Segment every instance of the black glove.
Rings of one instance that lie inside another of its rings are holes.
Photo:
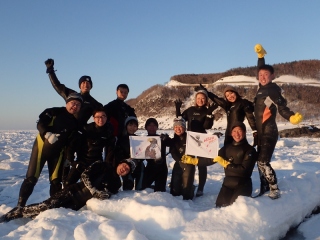
[[[207,114],[209,115],[212,115],[212,113],[217,107],[218,106],[214,103],[213,103],[210,105],[209,106],[207,110]]]
[[[174,101],[176,109],[179,110],[180,110],[180,109],[182,105],[182,101],[179,99],[178,99]]]
[[[93,195],[93,197],[101,200],[109,199],[111,196],[111,194],[107,191],[96,191]]]
[[[54,60],[52,59],[47,59],[45,62],[45,64],[47,68],[46,73],[50,73],[54,72]]]
[[[212,134],[215,135],[219,138],[224,135],[222,134],[224,133],[219,132],[216,132]]]
[[[205,90],[207,92],[208,92],[206,88],[200,83],[198,87],[197,85],[194,89],[194,91]]]

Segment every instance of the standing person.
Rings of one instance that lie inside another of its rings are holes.
[[[79,80],[79,85],[81,97],[83,98],[83,104],[80,110],[76,115],[76,117],[80,123],[81,126],[86,124],[92,115],[93,111],[98,108],[103,106],[103,105],[96,100],[90,95],[90,90],[92,89],[93,85],[92,81],[90,76],[82,76]],[[55,73],[54,66],[54,60],[52,59],[48,59],[44,62],[47,68],[46,73],[48,73],[49,78],[53,87],[61,97],[65,100],[68,98],[69,94],[76,92],[76,91],[71,89],[60,83]]]
[[[115,165],[125,160],[131,159],[130,148],[130,143],[129,136],[136,136],[135,132],[138,130],[138,118],[131,116],[126,119],[124,123],[126,130],[124,135],[123,135],[117,140],[115,150]],[[145,167],[142,159],[135,159],[136,163],[136,167],[134,171],[122,178],[123,182],[123,190],[132,190],[133,188],[136,190],[143,190],[143,178]]]
[[[213,159],[199,159],[184,155],[182,158],[182,162],[186,164],[211,165],[217,162],[224,167],[225,175],[221,188],[216,201],[216,207],[224,207],[232,204],[236,200],[238,196],[251,196],[252,190],[252,182],[251,177],[257,157],[256,149],[248,143],[246,137],[246,128],[243,122],[235,122],[231,129],[231,135],[233,139],[233,142],[225,145],[218,151],[218,156]]]
[[[19,198],[17,206],[22,207],[25,205],[30,195],[31,195],[40,175],[45,163],[47,162],[49,174],[50,186],[50,196],[52,196],[62,188],[61,181],[61,173],[63,161],[62,161],[65,148],[69,143],[75,133],[78,129],[78,122],[75,116],[79,111],[83,101],[80,95],[81,94],[73,93],[66,99],[66,107],[59,107],[47,109],[40,114],[37,126],[39,133],[36,138],[31,153],[30,160],[26,176],[20,188]]]
[[[134,169],[134,161],[120,163],[116,169],[106,162],[96,161],[82,173],[81,177],[82,181],[71,185],[61,190],[43,202],[30,205],[20,208],[16,207],[0,218],[0,222],[8,222],[14,219],[21,218],[34,218],[42,212],[50,209],[62,207],[71,209],[77,211],[83,207],[89,199],[94,198],[102,200],[109,199],[114,194],[116,194],[121,186],[121,182],[119,176],[124,176]]]
[[[172,176],[170,186],[170,193],[174,196],[178,196],[182,195],[184,200],[192,200],[194,196],[194,184],[193,186],[195,171],[195,166],[190,164],[186,164],[181,162],[181,157],[185,154],[186,146],[186,139],[187,135],[186,130],[186,123],[184,119],[180,117],[175,118],[173,122],[174,136],[170,143],[170,152],[175,162],[172,172]]]
[[[158,191],[165,192],[166,190],[166,184],[168,172],[168,169],[166,159],[166,146],[169,146],[170,139],[168,135],[163,135],[165,134],[159,135],[157,134],[158,126],[158,121],[154,118],[148,118],[145,124],[145,130],[146,128],[148,135],[146,136],[160,136],[161,140],[161,158],[159,159],[146,159],[147,163],[147,165],[145,169],[144,180],[143,178],[144,184],[144,188],[147,187],[151,187],[151,185],[154,181],[154,192]]]
[[[129,87],[125,84],[119,84],[117,87],[116,91],[117,99],[114,100],[105,105],[104,107],[108,115],[109,120],[113,126],[114,130],[114,134],[116,137],[120,137],[124,134],[125,130],[124,125],[125,127],[125,120],[130,116],[137,117],[134,109],[124,102],[127,98],[129,91]]]
[[[253,115],[254,110],[253,103],[241,97],[235,88],[231,86],[227,86],[224,90],[224,98],[220,98],[211,92],[210,92],[200,84],[199,88],[207,92],[209,98],[219,106],[225,110],[227,117],[227,128],[226,126],[224,145],[229,144],[227,143],[232,143],[233,139],[231,135],[231,128],[235,122],[243,122],[246,117],[250,126],[253,132],[254,139],[257,139],[257,131],[256,127],[254,113]]]
[[[111,124],[107,120],[107,116],[103,107],[100,108],[93,111],[93,118],[94,122],[85,125],[82,132],[78,134],[70,144],[67,150],[67,160],[72,166],[66,180],[65,185],[69,185],[75,183],[80,179],[82,172],[94,162],[98,160],[103,161],[103,150],[105,150],[105,157],[106,161],[112,163],[114,158],[115,138],[113,135],[113,128]],[[74,161],[75,153],[77,153],[77,157],[76,161]]]
[[[213,125],[213,121],[214,119],[212,113],[218,106],[214,102],[212,105],[208,105],[208,96],[206,90],[200,90],[195,93],[195,104],[182,112],[182,114],[180,110],[182,103],[180,99],[175,101],[176,111],[176,117],[181,116],[188,124],[187,130],[202,133],[206,133],[206,129],[211,129]],[[198,167],[199,173],[199,183],[196,195],[198,197],[203,195],[203,191],[204,187],[207,177],[207,167],[205,166]]]
[[[298,124],[302,121],[303,117],[299,112],[295,113],[288,108],[286,99],[282,96],[281,89],[277,84],[271,81],[275,78],[274,69],[271,65],[266,65],[264,58],[266,52],[260,44],[256,44],[255,47],[255,51],[258,55],[258,73],[259,87],[254,102],[255,115],[258,135],[258,152],[259,156],[257,161],[261,182],[261,189],[259,195],[263,195],[267,191],[271,190],[268,196],[272,199],[276,199],[280,197],[280,191],[278,187],[276,174],[270,163],[278,138],[278,130],[276,122],[277,110],[281,116],[293,124]]]

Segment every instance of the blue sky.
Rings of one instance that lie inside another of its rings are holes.
[[[255,1],[251,0],[241,1],[216,0],[192,1],[177,0],[173,1],[43,1],[0,1],[0,75],[1,79],[0,130],[29,130],[36,129],[36,122],[40,113],[46,108],[66,105],[51,86],[44,63],[47,58],[54,58],[56,73],[60,81],[70,88],[78,90],[78,79],[83,75],[91,75],[93,82],[92,95],[104,105],[114,99],[116,86],[121,83],[127,83],[130,88],[129,98],[133,98],[155,84],[165,84],[173,75],[192,73],[198,74],[223,72],[231,68],[253,66],[257,60],[253,48],[256,43],[261,43],[268,52],[266,59],[269,64],[310,59],[320,59],[319,43],[320,1]]]

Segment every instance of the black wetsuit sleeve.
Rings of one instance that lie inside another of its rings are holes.
[[[243,108],[247,119],[250,126],[252,130],[257,130],[256,125],[254,113],[254,107],[253,103],[245,99],[243,99],[242,102]]]
[[[212,101],[225,110],[226,110],[227,105],[227,101],[225,99],[221,98],[218,97],[218,96],[211,92],[208,92],[208,96]]]
[[[51,83],[53,87],[60,96],[65,100],[66,100],[69,94],[75,92],[77,92],[73,90],[68,88],[63,84],[61,84],[56,75],[54,71],[49,73],[48,74],[49,78]]]
[[[54,119],[54,118],[60,109],[61,108],[50,108],[45,110],[39,115],[39,119],[37,124],[37,128],[39,132],[41,137],[44,139],[44,136],[46,132],[50,132],[52,131],[51,124]]]

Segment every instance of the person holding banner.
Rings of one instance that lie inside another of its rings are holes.
[[[214,119],[212,113],[218,106],[218,105],[214,103],[211,105],[208,104],[208,96],[207,91],[201,89],[195,93],[195,105],[188,108],[181,113],[180,109],[182,105],[182,101],[179,99],[175,101],[176,113],[176,117],[181,116],[188,124],[187,130],[190,131],[198,132],[202,133],[206,133],[206,129],[211,129],[213,125],[213,121]],[[206,182],[207,176],[207,168],[204,166],[198,167],[199,173],[199,183],[196,195],[198,197],[203,195],[204,186]]]
[[[224,167],[225,175],[221,188],[216,201],[216,207],[224,207],[232,204],[236,200],[238,196],[251,196],[252,190],[252,182],[251,177],[257,158],[257,153],[254,147],[247,142],[246,135],[246,125],[242,122],[235,122],[231,128],[231,135],[233,139],[233,142],[223,146],[218,152],[218,156],[213,159],[194,158],[187,155],[182,156],[181,162],[185,164],[200,165],[206,166],[211,165],[217,162]]]
[[[164,192],[166,191],[166,184],[167,180],[168,170],[166,159],[166,145],[169,145],[170,139],[169,135],[159,135],[156,133],[158,129],[158,121],[154,118],[148,118],[145,124],[145,129],[147,130],[148,136],[160,136],[161,140],[161,157],[159,158],[154,157],[152,158],[146,159],[147,165],[145,169],[145,173],[143,181],[144,183],[144,188],[151,187],[151,185],[154,181],[154,190],[155,192],[159,191]],[[152,153],[149,155],[154,155],[150,148],[146,148],[146,152]],[[156,145],[152,142],[154,138],[150,138],[150,146]]]
[[[174,196],[178,196],[182,195],[184,200],[192,200],[194,196],[194,186],[193,186],[195,171],[195,166],[181,162],[181,157],[185,154],[186,146],[186,135],[187,137],[186,128],[186,123],[183,118],[179,117],[174,119],[173,127],[174,131],[174,136],[170,144],[170,152],[175,162],[172,172],[172,175],[170,187],[170,193]]]
[[[126,118],[125,122],[125,126],[126,134],[120,137],[119,138],[116,143],[115,150],[115,163],[116,165],[123,161],[127,159],[131,159],[130,149],[130,145],[129,136],[136,136],[135,132],[138,130],[138,120],[135,116],[130,116]],[[143,176],[145,167],[142,161],[142,159],[138,159],[136,163],[136,167],[134,171],[123,177],[122,178],[123,182],[122,184],[123,190],[131,190],[135,187],[135,190],[142,190],[143,188]]]

